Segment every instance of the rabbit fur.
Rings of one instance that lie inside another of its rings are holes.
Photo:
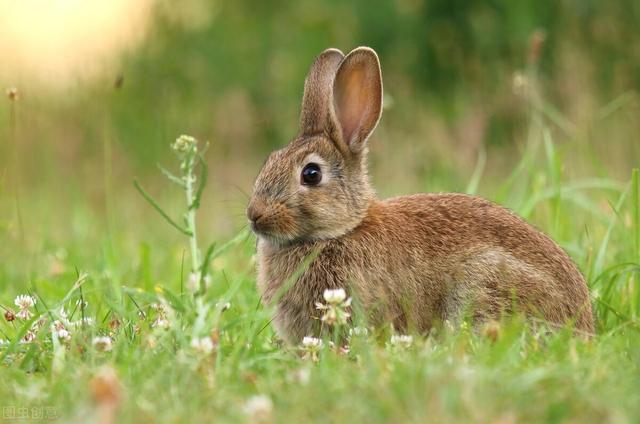
[[[592,334],[594,326],[588,291],[584,278],[567,254],[551,239],[507,209],[481,198],[463,194],[420,194],[378,200],[369,181],[367,169],[367,140],[379,121],[382,109],[382,79],[378,57],[371,48],[359,47],[345,56],[337,49],[326,50],[316,58],[305,81],[299,133],[287,146],[270,154],[257,178],[247,212],[252,228],[258,237],[257,245],[258,289],[265,304],[275,306],[274,325],[279,336],[295,345],[305,336],[317,334],[320,328],[315,303],[322,302],[325,289],[344,288],[356,299],[369,322],[376,325],[392,324],[397,331],[427,331],[436,323],[445,321],[458,322],[466,315],[479,323],[518,311],[553,324],[572,324],[576,330]],[[301,174],[308,164],[313,164],[323,177],[317,185],[304,184]]]

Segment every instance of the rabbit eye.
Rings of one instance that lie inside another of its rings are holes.
[[[321,182],[322,178],[322,173],[319,165],[315,163],[308,163],[303,169],[301,175],[301,181],[303,185],[313,186],[317,185]]]

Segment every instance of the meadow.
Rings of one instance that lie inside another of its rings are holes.
[[[396,2],[374,10],[361,2],[269,10],[244,2],[207,9],[209,2],[195,2],[169,14],[164,3],[150,38],[88,81],[64,80],[51,85],[27,76],[13,78],[0,68],[0,82],[10,88],[0,104],[0,398],[3,421],[124,422],[637,422],[640,412],[640,130],[636,51],[620,52],[627,39],[640,40],[633,23],[639,7],[618,2],[602,6],[528,2],[501,4],[495,9],[474,4],[453,11],[444,3]],[[442,325],[426,335],[377,332],[356,318],[342,329],[351,334],[347,344],[284,346],[270,325],[272,310],[262,305],[255,287],[255,238],[247,227],[244,213],[252,181],[267,153],[294,136],[304,73],[315,54],[331,44],[346,48],[370,43],[381,55],[386,92],[384,117],[371,142],[372,179],[381,197],[423,191],[454,191],[478,194],[505,205],[554,238],[572,257],[588,281],[598,333],[592,338],[577,337],[569,327],[550,330],[543,322],[532,326],[520,318],[488,323],[480,329]],[[202,159],[180,168],[186,157],[176,150],[175,141],[183,132],[197,138]],[[355,13],[349,32],[331,18],[338,13]],[[186,199],[181,174],[193,168],[195,183]],[[441,44],[419,45],[423,25]],[[196,265],[203,264],[203,279],[190,275]],[[281,28],[303,34],[294,41]],[[178,174],[178,185],[165,174]]]

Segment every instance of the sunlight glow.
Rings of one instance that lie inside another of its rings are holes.
[[[12,85],[36,85],[51,88],[63,88],[75,83],[93,78],[112,68],[119,54],[136,46],[145,37],[152,15],[153,0],[0,0],[0,83]]]

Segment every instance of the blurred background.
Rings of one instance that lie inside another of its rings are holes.
[[[370,142],[372,178],[382,197],[419,191],[465,191],[473,179],[478,193],[518,209],[528,200],[526,191],[500,195],[499,187],[517,166],[531,141],[531,122],[539,112],[548,125],[565,179],[606,177],[622,183],[628,181],[632,166],[640,165],[640,1],[553,0],[491,1],[463,0],[307,1],[110,0],[0,1],[0,87],[7,90],[0,103],[0,253],[5,261],[16,261],[0,277],[30,271],[17,265],[66,254],[73,248],[80,259],[106,256],[122,260],[123,252],[135,252],[136,261],[144,261],[150,245],[180,241],[138,194],[131,183],[136,178],[170,210],[179,211],[183,193],[169,186],[155,165],[176,166],[169,144],[182,133],[210,143],[206,156],[211,172],[198,222],[205,239],[229,238],[245,225],[244,210],[253,180],[268,152],[288,142],[296,133],[304,77],[315,56],[329,46],[346,51],[360,45],[372,46],[380,55],[385,86],[384,117]],[[538,224],[546,221],[534,212],[529,218]],[[130,247],[114,252],[113,241]]]

